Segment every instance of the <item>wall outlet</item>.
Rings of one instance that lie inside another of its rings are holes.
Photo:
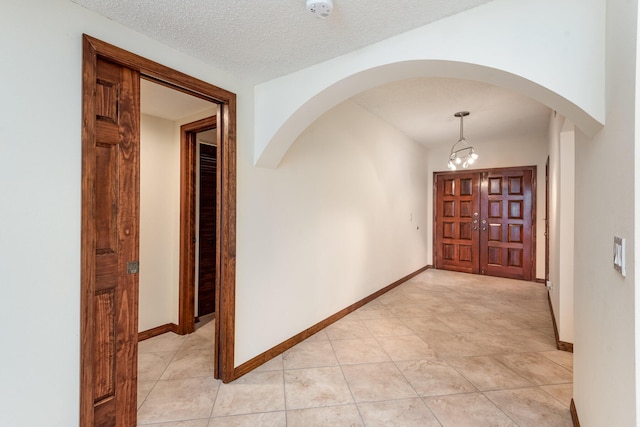
[[[546,283],[546,287],[548,290],[552,290],[553,289],[553,285],[550,280],[547,280]]]

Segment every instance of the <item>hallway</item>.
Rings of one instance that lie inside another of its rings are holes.
[[[572,354],[556,350],[546,288],[542,284],[435,270],[427,270],[232,383],[225,384],[213,379],[213,322],[204,321],[194,334],[182,336],[169,333],[141,342],[139,350],[138,424],[169,427],[264,426],[538,426],[572,426],[569,408],[572,392]]]

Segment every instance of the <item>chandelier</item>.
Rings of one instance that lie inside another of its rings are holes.
[[[448,168],[451,170],[456,170],[460,164],[463,168],[467,168],[472,164],[473,164],[478,157],[473,147],[465,139],[463,135],[463,118],[471,114],[467,111],[462,111],[454,114],[454,116],[460,118],[460,139],[452,146],[450,156],[449,155]]]

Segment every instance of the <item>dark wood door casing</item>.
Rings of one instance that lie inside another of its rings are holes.
[[[236,112],[236,98],[234,94],[83,34],[82,105],[82,168],[80,346],[80,427],[109,426],[128,427],[136,424],[137,326],[138,282],[135,265],[127,263],[137,260],[139,235],[139,136],[139,81],[141,76],[177,90],[217,103],[218,153],[218,189],[220,258],[218,262],[220,283],[216,304],[217,319],[215,330],[215,375],[226,383],[238,377],[234,364],[235,318],[235,264]]]
[[[535,220],[536,216],[535,189],[536,166],[452,172],[434,172],[434,260],[436,268],[529,280],[535,280]],[[474,189],[476,197],[471,196],[472,191],[463,189],[465,185]]]
[[[197,250],[196,243],[196,192],[197,144],[197,133],[209,130],[216,129],[218,141],[222,134],[217,124],[217,116],[213,116],[182,125],[180,129],[181,137],[181,160],[180,231],[180,271],[179,300],[179,334],[187,334],[195,331],[195,288],[196,272],[195,267]],[[222,243],[219,238],[222,234],[221,228],[222,208],[219,195],[221,190],[221,168],[216,167],[216,257],[215,261],[216,269],[216,277],[215,292],[219,294],[222,286],[222,280],[220,274],[220,268]]]

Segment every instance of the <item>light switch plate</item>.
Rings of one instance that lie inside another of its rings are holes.
[[[615,236],[614,237],[613,253],[614,269],[617,271],[624,277],[626,276],[626,265],[625,254],[626,250],[625,245],[625,239],[621,237]]]

